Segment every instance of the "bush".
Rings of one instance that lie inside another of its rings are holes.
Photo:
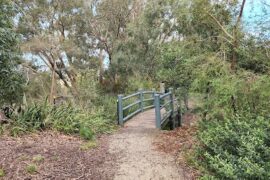
[[[198,156],[202,165],[212,174],[219,179],[270,179],[270,170],[269,172],[270,164],[270,126],[269,119],[265,119],[264,117],[258,117],[251,115],[246,115],[242,117],[232,117],[231,119],[206,121],[201,123],[201,130],[199,134],[199,139],[201,143],[201,147],[198,152]]]
[[[46,124],[50,124],[49,126],[61,132],[63,132],[67,134],[71,134],[78,133],[80,129],[81,125],[80,118],[81,115],[78,109],[76,109],[70,106],[58,106],[60,107],[55,107],[51,109],[46,120],[47,121]]]
[[[108,133],[112,131],[114,126],[111,120],[107,118],[106,114],[103,108],[99,108],[98,110],[91,112],[72,107],[71,105],[64,105],[57,107],[50,106],[46,103],[42,104],[35,104],[27,108],[26,111],[13,118],[15,120],[9,126],[11,131],[11,135],[16,136],[20,135],[24,133],[36,131],[40,130],[49,129],[55,130],[67,134],[78,134],[83,138],[89,140],[93,138],[97,134]]]
[[[205,94],[204,105],[205,111],[203,115],[203,119],[199,125],[200,129],[198,134],[199,144],[197,151],[197,160],[207,173],[202,179],[270,179],[270,125],[269,121],[270,115],[269,111],[270,87],[270,78],[267,76],[260,76],[240,69],[237,74],[231,72],[227,62],[209,60],[209,62],[202,66],[202,74],[197,79],[194,85],[196,90]]]
[[[45,103],[40,105],[36,104],[35,104],[29,107],[23,112],[16,116],[15,117],[13,116],[14,121],[12,125],[11,133],[14,137],[15,136],[22,134],[24,132],[29,131],[40,130],[45,129],[45,120],[49,111],[50,107],[46,104],[48,103]]]
[[[98,114],[108,121],[112,122],[110,123],[115,123],[117,118],[117,96],[115,95],[109,95],[101,94],[95,99],[96,100],[92,103],[96,105],[94,106],[96,107],[92,108],[92,114]]]

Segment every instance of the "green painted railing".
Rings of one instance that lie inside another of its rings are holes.
[[[139,91],[135,93],[124,97],[123,95],[118,95],[118,114],[119,124],[122,125],[131,118],[137,114],[144,111],[144,110],[149,109],[154,107],[154,95],[157,93],[154,91],[147,91],[139,90]],[[145,98],[145,95],[151,95],[151,97],[149,98]],[[131,101],[126,105],[125,104],[126,100],[127,101]],[[131,112],[129,112],[130,109],[134,110]],[[146,102],[148,102],[149,105],[148,106]]]
[[[175,110],[176,109],[174,106],[176,100],[173,97],[173,90],[174,89],[170,88],[169,92],[164,94],[162,93],[156,92],[155,90],[149,91],[140,90],[137,92],[133,94],[124,97],[123,95],[118,95],[117,107],[118,113],[118,121],[120,125],[122,125],[131,118],[137,114],[144,111],[144,110],[152,108],[155,108],[156,123],[156,127],[160,129],[163,128],[170,120],[173,124],[174,127],[175,125],[175,121],[177,113],[178,113],[178,125],[181,125],[181,122],[180,117],[181,117],[179,109]],[[145,96],[150,96],[151,97],[147,97]]]

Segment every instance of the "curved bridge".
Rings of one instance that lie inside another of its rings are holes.
[[[144,124],[150,128],[156,128],[161,129],[168,125],[169,125],[171,129],[181,125],[181,116],[180,107],[178,104],[178,100],[174,97],[173,90],[171,87],[168,93],[161,93],[154,91],[148,91],[140,90],[137,92],[128,96],[118,95],[117,107],[118,117],[118,123],[123,126],[125,122],[131,119],[135,116],[140,113],[140,119],[141,124]],[[148,110],[153,108],[155,110]],[[133,118],[137,120],[139,118]]]

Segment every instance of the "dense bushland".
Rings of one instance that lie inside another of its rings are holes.
[[[203,69],[194,83],[194,89],[205,95],[203,107],[202,119],[199,126],[198,139],[200,143],[198,147],[197,155],[198,161],[201,166],[209,175],[204,177],[221,179],[266,179],[270,178],[269,169],[270,158],[269,153],[270,146],[269,141],[270,136],[269,110],[268,112],[270,94],[268,90],[270,86],[269,76],[265,75],[259,75],[240,69],[237,74],[231,73],[229,63],[214,59],[209,59],[201,68]],[[207,88],[207,93],[204,92]]]

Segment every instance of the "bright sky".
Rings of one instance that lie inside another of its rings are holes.
[[[270,0],[264,0],[268,5],[264,5],[262,0],[246,0],[246,5],[244,9],[243,20],[244,25],[245,23],[245,29],[246,31],[255,35],[263,36],[262,35],[261,33],[269,38],[270,38],[270,31],[262,32],[262,30],[257,26],[257,22],[263,20],[262,27],[270,26]],[[265,14],[267,13],[268,15]]]

